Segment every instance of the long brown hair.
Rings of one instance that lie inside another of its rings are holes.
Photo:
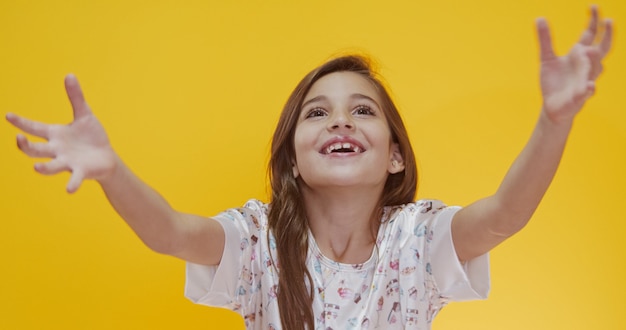
[[[292,168],[295,160],[294,136],[302,104],[306,95],[314,83],[322,77],[333,72],[347,71],[357,73],[372,83],[379,95],[390,130],[392,141],[398,144],[405,166],[404,171],[388,176],[381,198],[375,211],[381,214],[383,206],[407,204],[413,201],[417,187],[417,168],[415,159],[403,121],[387,90],[378,75],[372,69],[369,60],[361,56],[351,55],[332,59],[309,73],[300,82],[287,100],[280,117],[273,138],[271,148],[271,156],[268,168],[272,192],[271,206],[268,217],[269,225],[269,232],[273,233],[276,243],[276,265],[279,270],[279,280],[277,296],[282,328],[291,330],[298,329],[314,329],[314,317],[312,309],[312,302],[315,294],[313,281],[306,265],[309,226],[302,197],[297,180],[294,176]],[[380,217],[372,217],[373,221],[380,221]]]

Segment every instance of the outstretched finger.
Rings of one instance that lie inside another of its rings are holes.
[[[579,95],[580,99],[583,100],[587,98],[588,91],[589,87],[589,82],[593,82],[592,76],[594,73],[594,69],[592,61],[593,60],[590,56],[589,52],[585,53],[582,49],[578,49],[578,51],[574,53],[574,60],[576,61],[579,68],[578,75],[575,80],[577,83],[577,95]]]
[[[66,163],[54,158],[53,160],[43,163],[37,163],[33,166],[38,173],[46,175],[52,175],[65,171],[69,170]]]
[[[592,44],[595,39],[597,31],[598,23],[598,9],[596,5],[592,5],[591,8],[591,16],[588,27],[583,33],[579,41],[582,44],[588,46]]]
[[[66,187],[66,191],[69,193],[73,193],[77,191],[80,186],[81,185],[84,178],[82,171],[78,170],[73,170],[69,181]]]
[[[72,106],[75,120],[92,113],[84,97],[84,95],[77,79],[73,74],[68,74],[65,78],[65,86],[68,97]]]
[[[18,134],[16,139],[17,141],[18,148],[23,152],[30,157],[39,158],[51,158],[55,156],[48,143],[33,143],[28,140],[24,135]]]
[[[14,126],[18,128],[24,132],[35,136],[47,139],[49,138],[49,129],[50,125],[30,120],[11,113],[6,114],[6,119]]]
[[[552,46],[552,41],[549,28],[547,22],[544,18],[540,18],[536,20],[536,26],[540,47],[540,58],[542,62],[551,60],[556,57]]]
[[[588,76],[588,80],[595,80],[599,76],[603,69],[603,65],[602,64],[600,51],[596,48],[590,48],[585,52],[589,60],[590,66],[589,74]]]
[[[608,53],[610,49],[612,44],[613,32],[613,24],[612,20],[606,18],[605,22],[605,26],[604,33],[600,42],[598,46],[599,46],[601,57],[604,57]]]

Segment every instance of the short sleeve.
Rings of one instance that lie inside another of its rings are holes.
[[[451,230],[451,224],[453,216],[461,207],[448,207],[441,210],[434,222],[432,229],[433,236],[430,245],[431,256],[430,260],[433,276],[441,297],[447,300],[456,301],[461,301],[481,299],[487,298],[490,288],[489,265],[489,258],[488,253],[473,259],[465,263],[461,263],[456,253],[452,239]]]
[[[240,238],[240,234],[234,222],[221,215],[214,218],[221,224],[225,232],[225,242],[224,251],[219,265],[213,266],[200,265],[188,262],[186,266],[186,275],[185,296],[195,303],[217,307],[224,307],[232,309],[229,305],[233,303],[238,279],[238,275],[241,269],[241,255],[239,246]]]

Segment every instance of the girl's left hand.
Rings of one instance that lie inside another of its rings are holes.
[[[602,70],[602,60],[610,50],[612,39],[612,21],[607,19],[603,22],[604,31],[601,39],[597,42],[598,29],[602,27],[598,20],[598,10],[596,6],[592,6],[589,26],[583,33],[580,39],[566,55],[559,57],[554,54],[549,28],[545,19],[538,19],[536,23],[540,47],[541,69],[541,90],[543,98],[543,110],[552,123],[571,122],[587,100],[595,91],[595,81]]]

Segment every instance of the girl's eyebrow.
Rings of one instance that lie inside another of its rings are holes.
[[[365,99],[370,101],[374,103],[378,107],[380,107],[378,103],[378,102],[371,97],[363,94],[357,93],[355,93],[350,95],[351,100],[352,99]],[[303,103],[301,107],[302,108],[306,107],[308,104],[320,101],[326,101],[328,98],[324,95],[319,95],[317,96],[312,98],[304,102]]]
[[[327,100],[327,97],[323,95],[319,95],[319,96],[314,97],[304,102],[303,103],[301,107],[302,108],[306,107],[308,104],[324,100]]]
[[[380,106],[376,100],[369,96],[363,94],[357,93],[353,94],[351,96],[352,99],[364,99],[368,100],[372,102],[379,108],[380,108]]]

